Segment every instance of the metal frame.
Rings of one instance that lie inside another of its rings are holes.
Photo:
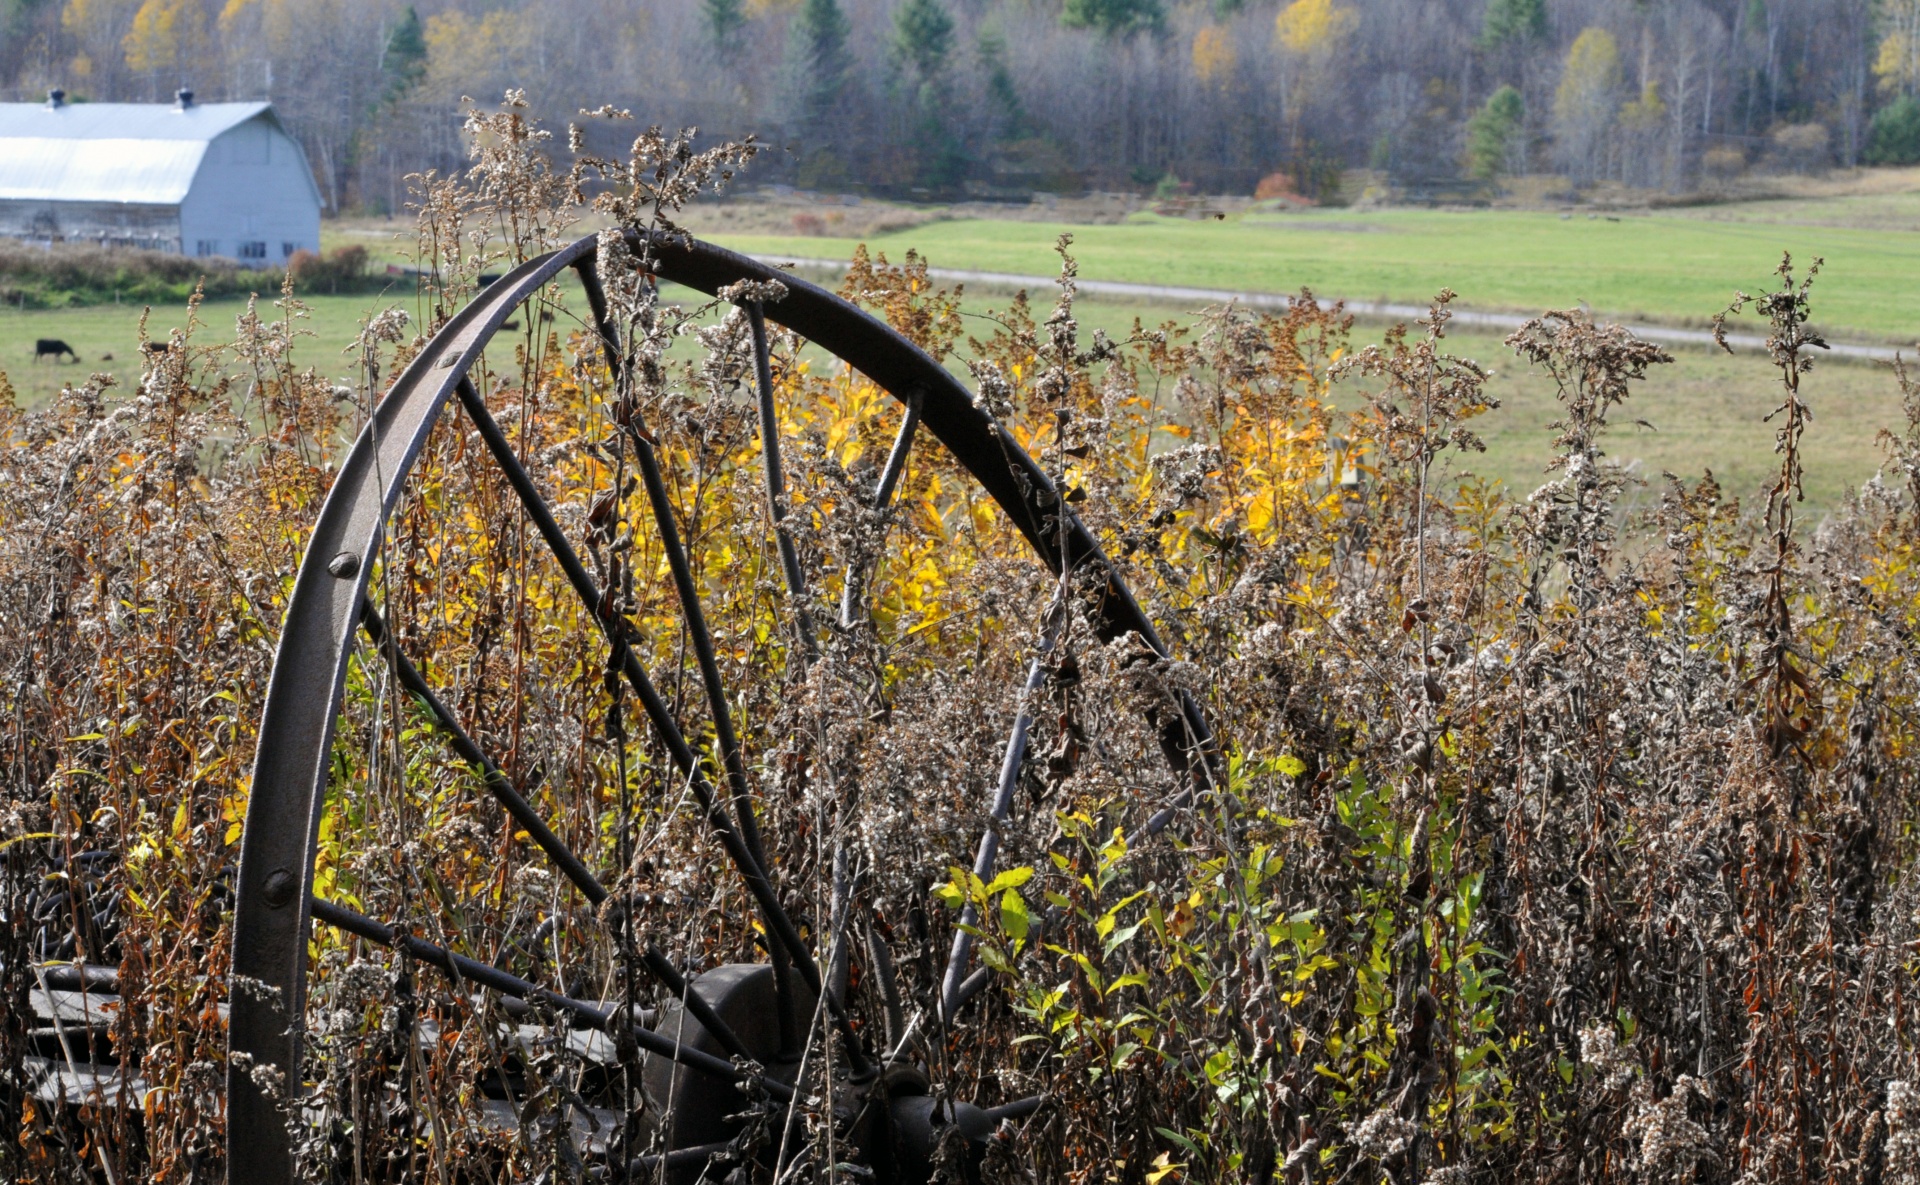
[[[606,1015],[311,897],[311,876],[333,737],[356,631],[364,627],[492,791],[590,901],[607,893],[539,820],[534,810],[452,719],[367,607],[367,585],[384,528],[420,450],[449,400],[458,397],[580,595],[595,605],[599,594],[467,377],[469,367],[517,306],[568,266],[580,272],[612,366],[618,366],[595,266],[597,239],[590,237],[524,264],[484,290],[430,341],[400,375],[345,458],[314,528],[289,600],[264,708],[236,884],[227,1112],[229,1181],[274,1185],[295,1179],[285,1114],[259,1083],[275,1077],[297,1092],[305,1006],[309,929],[315,917],[374,941],[405,944],[418,957],[488,987],[569,1011],[587,1025],[608,1023]],[[761,408],[772,410],[763,314],[849,363],[901,402],[909,413],[875,497],[890,497],[917,423],[933,434],[1000,506],[1054,572],[1096,570],[1106,579],[1096,629],[1106,639],[1134,631],[1162,656],[1167,648],[1091,535],[1060,501],[1053,481],[947,370],[893,329],[825,290],[737,254],[695,240],[628,233],[658,276],[711,295],[742,281],[780,281],[788,295],[765,310],[749,305]],[[787,960],[816,997],[823,991],[819,965],[779,906],[765,867],[734,745],[725,745],[724,793],[708,785],[678,726],[617,630],[609,629],[626,677],[770,923],[776,976]],[[1145,825],[1155,833],[1218,774],[1212,736],[1195,702],[1185,698],[1180,711],[1156,722],[1165,754],[1184,790]],[[941,1010],[950,1016],[987,982],[984,970],[964,980],[969,948],[957,943],[941,993]],[[706,1072],[737,1078],[745,1074],[722,1059],[662,1042],[650,1051]],[[1021,711],[995,798],[996,817],[1023,754],[1027,713]],[[785,507],[776,444],[770,424],[765,436],[768,491],[777,525]],[[864,1061],[836,993],[826,993],[853,1063]],[[778,526],[784,573],[796,595],[803,588],[784,528]],[[700,612],[686,581],[676,580],[691,625]],[[701,656],[709,697],[724,706],[710,661]],[[658,515],[670,554],[678,550],[670,515]],[[726,1027],[710,1015],[697,1017],[726,1046]],[[675,975],[664,959],[646,961],[656,976]],[[642,472],[653,486],[658,470],[643,451]],[[990,874],[993,846],[984,840],[979,860]],[[762,1079],[771,1094],[783,1098],[784,1085]]]

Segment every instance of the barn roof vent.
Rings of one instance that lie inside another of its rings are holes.
[[[177,108],[183,111],[192,107],[194,102],[194,92],[190,89],[183,88],[176,91],[175,95]]]
[[[55,88],[48,91],[48,108],[53,109],[59,109],[65,105],[66,93],[63,89]]]

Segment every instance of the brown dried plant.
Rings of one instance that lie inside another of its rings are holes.
[[[1014,298],[973,338],[921,259],[859,258],[843,293],[974,378],[980,405],[1038,458],[1164,633],[1172,657],[1092,628],[1100,579],[1059,580],[938,447],[919,444],[887,511],[863,502],[900,414],[870,382],[775,328],[772,370],[789,483],[778,505],[765,489],[747,304],[778,310],[779,285],[678,308],[650,281],[644,242],[605,235],[606,317],[557,284],[471,374],[583,556],[718,784],[747,784],[766,856],[863,1023],[911,1028],[902,1054],[961,1099],[1048,1098],[949,1174],[995,1181],[1898,1181],[1920,1166],[1913,751],[1920,578],[1912,491],[1877,485],[1810,533],[1796,519],[1812,278],[1762,298],[1782,379],[1781,474],[1748,514],[1709,477],[1672,485],[1647,523],[1626,518],[1603,434],[1663,353],[1579,312],[1548,312],[1509,341],[1560,390],[1550,480],[1518,501],[1467,477],[1488,369],[1447,351],[1448,292],[1421,325],[1355,351],[1352,319],[1306,295],[1280,315],[1229,307],[1111,341],[1081,335],[1069,243],[1052,307]],[[216,345],[201,304],[125,393],[98,376],[35,411],[0,402],[0,1127],[0,1164],[17,1181],[218,1181],[222,1176],[223,1021],[231,880],[262,693],[291,574],[343,443],[420,342],[397,313],[370,315],[354,352],[358,386],[339,389],[296,364],[302,305],[290,289]],[[613,892],[596,911],[558,880],[365,646],[352,659],[316,874],[324,892],[562,991],[649,1009],[665,998],[630,968],[641,939],[682,967],[765,958],[752,912],[654,734],[636,726],[605,635],[539,554],[520,506],[463,421],[447,418],[428,441],[388,535],[373,589],[386,620],[484,746]],[[658,1115],[621,1092],[638,1054],[452,984],[429,967],[316,927],[303,1104],[292,1113],[308,1174],[321,1182],[596,1180],[572,1134],[592,1115],[616,1165],[653,1147]],[[490,264],[549,250],[586,196],[624,227],[672,234],[679,202],[752,154],[644,132],[627,159],[559,171],[515,103],[473,121],[476,172],[419,179],[425,332],[455,311]],[[836,1106],[848,1077],[821,1026],[794,1114],[761,1114],[740,1140],[779,1159],[784,1181],[866,1180]],[[54,1053],[32,1010],[46,964],[112,966],[123,1005],[99,1046]],[[967,872],[1014,711],[1028,706],[1034,734],[990,885]],[[1169,769],[1152,723],[1197,701],[1219,735],[1220,769],[1198,796]],[[998,983],[950,1018],[930,1006],[962,920]],[[646,485],[659,483],[716,646],[695,655]],[[98,1094],[62,1101],[47,1067],[111,1058]],[[728,688],[733,750],[705,689],[708,660]],[[802,628],[782,609],[797,582],[816,606]],[[1141,824],[1173,800],[1186,804],[1157,839]],[[1910,483],[1913,424],[1891,446]],[[897,966],[902,998],[886,999],[880,961]]]

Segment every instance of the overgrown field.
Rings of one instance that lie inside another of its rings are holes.
[[[1776,372],[1762,356],[1676,349],[1673,363],[1649,375],[1636,396],[1634,423],[1622,427],[1611,450],[1643,483],[1627,493],[1627,507],[1641,510],[1658,501],[1662,473],[1696,474],[1709,467],[1729,492],[1746,497],[1758,491],[1775,466],[1772,431],[1757,417],[1767,406]],[[24,408],[42,408],[66,386],[83,384],[90,372],[112,373],[122,393],[138,385],[140,308],[109,306],[19,313],[0,310],[0,372],[7,373]],[[1551,451],[1548,425],[1559,415],[1552,378],[1517,362],[1499,337],[1474,329],[1449,334],[1452,351],[1481,362],[1492,372],[1487,389],[1500,402],[1477,422],[1486,450],[1448,465],[1450,474],[1469,473],[1498,482],[1510,497],[1523,498],[1546,480]],[[1900,419],[1900,395],[1884,367],[1845,363],[1824,367],[1808,393],[1821,429],[1807,441],[1807,498],[1814,517],[1836,507],[1884,468],[1886,457],[1875,441],[1882,427]],[[351,384],[356,366],[354,344],[366,317],[384,308],[399,307],[417,318],[422,307],[408,279],[385,295],[301,295],[307,314],[297,324],[296,359],[337,383]],[[1076,317],[1084,331],[1102,330],[1117,341],[1130,336],[1136,320],[1150,328],[1192,322],[1201,308],[1082,298],[1076,302]],[[245,300],[221,299],[199,306],[200,340],[228,339],[247,308]],[[963,322],[974,335],[990,331],[989,316],[1007,303],[1007,296],[966,294],[961,304]],[[82,355],[82,363],[32,361],[33,341],[42,336],[64,338]],[[184,305],[162,305],[147,315],[147,333],[160,341],[184,319]],[[1355,407],[1362,392],[1350,382],[1332,386],[1328,399],[1339,408]],[[1353,347],[1379,341],[1389,326],[1367,321],[1352,330]]]
[[[187,297],[177,300],[26,311],[0,310],[0,370],[6,373],[21,405],[31,408],[46,406],[65,387],[83,385],[93,372],[111,375],[122,392],[138,385],[142,372],[140,334],[143,317],[148,340],[165,341],[173,329],[187,327]],[[367,313],[389,305],[412,306],[413,281],[407,280],[403,296],[300,294],[308,314],[296,326],[304,335],[297,342],[301,361],[329,377],[351,376],[354,364],[344,352],[354,341]],[[209,299],[199,305],[195,337],[229,339],[249,306],[244,296]],[[35,341],[42,337],[63,340],[73,347],[80,361],[34,359]],[[268,310],[277,295],[277,283],[263,285],[262,299]]]
[[[0,238],[0,306],[24,312],[30,309],[72,310],[97,305],[136,306],[152,303],[184,303],[191,295],[237,297],[278,288],[282,275],[291,270],[303,289],[329,293],[378,291],[387,285],[384,277],[368,274],[369,253],[363,245],[348,244],[321,255],[299,250],[283,267],[251,271],[220,257],[203,258],[128,248],[106,248],[80,244],[42,244]]]
[[[911,245],[943,267],[1049,275],[1051,248],[1059,233],[1072,232],[1083,275],[1104,280],[1285,293],[1308,287],[1327,297],[1420,304],[1444,286],[1462,293],[1462,307],[1519,312],[1584,305],[1603,317],[1703,325],[1725,302],[1728,287],[1758,288],[1767,273],[1762,262],[1788,248],[1828,261],[1819,322],[1837,340],[1883,340],[1912,345],[1920,287],[1920,197],[1914,194],[1710,206],[1695,210],[1605,214],[1538,211],[1326,210],[1234,213],[1217,222],[1136,214],[1123,224],[1086,226],[982,219],[940,221],[867,238],[870,247],[896,257]],[[857,244],[849,239],[794,235],[720,235],[717,241],[744,252],[846,260]]]
[[[1003,1182],[1885,1182],[1920,1180],[1920,796],[1913,757],[1920,740],[1920,386],[1891,374],[1886,478],[1802,531],[1800,499],[1829,368],[1806,362],[1827,279],[1783,263],[1757,310],[1773,330],[1774,390],[1735,409],[1778,443],[1770,490],[1742,497],[1694,469],[1633,495],[1621,465],[1664,352],[1576,311],[1546,313],[1509,339],[1501,366],[1540,375],[1556,399],[1546,485],[1514,497],[1443,476],[1475,465],[1493,400],[1484,368],[1456,352],[1443,296],[1422,324],[1367,346],[1333,313],[1212,310],[1185,328],[1097,335],[1079,321],[1068,260],[1058,295],[972,321],[916,267],[857,267],[845,294],[971,377],[983,409],[1035,458],[1107,557],[1056,575],[935,441],[914,444],[891,512],[865,501],[901,416],[884,392],[775,333],[776,424],[760,423],[740,308],[663,305],[624,238],[604,236],[616,369],[552,290],[470,372],[606,596],[581,606],[465,420],[442,418],[398,510],[368,596],[453,709],[612,893],[598,909],[552,870],[366,644],[353,653],[320,832],[315,891],[556,990],[618,1006],[662,1007],[671,997],[635,967],[642,942],[680,968],[763,958],[762,908],[731,874],[695,785],[732,783],[853,1031],[815,1018],[795,1109],[747,1096],[733,1152],[767,1158],[788,1182],[868,1180],[847,1140],[848,1058],[897,1051],[921,1084],[986,1105],[1044,1095],[1038,1110],[1001,1123],[976,1161],[943,1144],[940,1179]],[[226,982],[233,867],[263,691],[293,566],[350,431],[432,326],[474,293],[477,276],[566,240],[565,188],[513,114],[485,119],[473,176],[424,194],[422,254],[437,276],[417,322],[371,319],[358,337],[351,399],[306,370],[269,307],[231,343],[198,334],[146,359],[141,384],[0,413],[0,775],[4,775],[0,1157],[21,1181],[219,1180]],[[642,1095],[632,1046],[588,1058],[564,1019],[502,1006],[386,949],[315,926],[303,1105],[288,1110],[314,1181],[583,1181],[566,1117],[611,1110],[614,1165],[658,1145],[661,1100]],[[115,964],[127,998],[109,1042],[148,1093],[79,1109],[33,1102],[22,1080],[30,967],[45,957]],[[643,136],[605,213],[656,232],[694,183],[737,160]],[[1017,711],[1034,719],[991,880],[967,871]],[[682,771],[617,676],[630,646],[701,759]],[[994,976],[957,1014],[932,1007],[960,926]],[[769,428],[785,444],[793,567],[784,570],[760,458]],[[716,647],[704,669],[658,526],[678,534]],[[1120,575],[1167,643],[1092,628]],[[505,238],[508,259],[463,250],[456,226]],[[1164,730],[1191,697],[1214,736]],[[481,1122],[503,1085],[516,1123]],[[636,477],[659,462],[664,513]]]

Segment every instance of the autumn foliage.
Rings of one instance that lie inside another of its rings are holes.
[[[637,385],[618,388],[559,285],[475,364],[474,379],[715,769],[722,764],[653,522],[611,425],[642,416],[656,442],[745,745],[761,829],[795,911],[845,934],[850,1007],[880,1016],[872,935],[891,947],[917,1027],[911,1057],[966,1099],[1048,1098],[995,1136],[980,1172],[990,1181],[1908,1180],[1920,1167],[1914,778],[1920,388],[1887,440],[1888,474],[1815,529],[1795,519],[1815,290],[1789,270],[1761,300],[1785,394],[1753,393],[1754,423],[1780,404],[1778,482],[1749,509],[1705,473],[1662,480],[1656,510],[1629,521],[1606,440],[1663,352],[1578,311],[1546,313],[1508,343],[1558,384],[1562,406],[1543,486],[1515,496],[1463,477],[1487,370],[1450,350],[1447,292],[1421,321],[1367,345],[1348,317],[1304,299],[1283,315],[1227,308],[1111,341],[1077,326],[1069,243],[1058,295],[969,319],[917,260],[857,259],[843,293],[969,376],[981,404],[1060,481],[1173,650],[1091,631],[1098,578],[1064,588],[937,444],[917,444],[891,514],[861,502],[898,426],[899,407],[872,383],[781,332],[773,350],[795,548],[818,609],[810,656],[789,614],[762,480],[743,313],[727,304],[673,305],[641,282],[623,296]],[[0,1156],[16,1180],[217,1180],[229,885],[266,670],[300,546],[343,446],[396,371],[491,267],[546,250],[569,234],[565,183],[516,114],[488,118],[473,173],[419,183],[426,289],[415,323],[391,310],[367,319],[356,387],[335,389],[296,362],[302,305],[291,289],[225,334],[196,316],[148,360],[137,391],[79,385],[46,409],[0,412],[0,771],[4,771]],[[437,740],[367,647],[353,657],[316,878],[325,894],[579,995],[660,1002],[619,966],[618,916],[688,966],[760,957],[751,911],[652,736],[608,677],[605,637],[571,596],[465,420],[445,416],[419,459],[373,586],[384,615],[466,722],[615,891],[619,913],[588,909]],[[584,1043],[540,1017],[516,1072],[519,1127],[484,1122],[511,1017],[434,971],[316,928],[303,1149],[316,1180],[581,1180],[564,1120],[609,1089]],[[109,1040],[145,1093],[75,1108],[43,1102],[24,1075],[32,965],[76,958],[116,965],[127,1000]],[[965,872],[1026,669],[1052,630],[1032,749],[992,882]],[[682,189],[733,164],[645,134],[608,189],[621,220],[663,227]],[[1156,839],[1140,824],[1182,793],[1147,722],[1185,692],[1201,702],[1219,737],[1217,779]],[[956,918],[970,905],[994,985],[948,1026],[929,1011]],[[835,1078],[817,1066],[786,1152],[798,1180],[857,1180],[833,1158]],[[642,1150],[654,1118],[634,1113],[616,1137]]]

